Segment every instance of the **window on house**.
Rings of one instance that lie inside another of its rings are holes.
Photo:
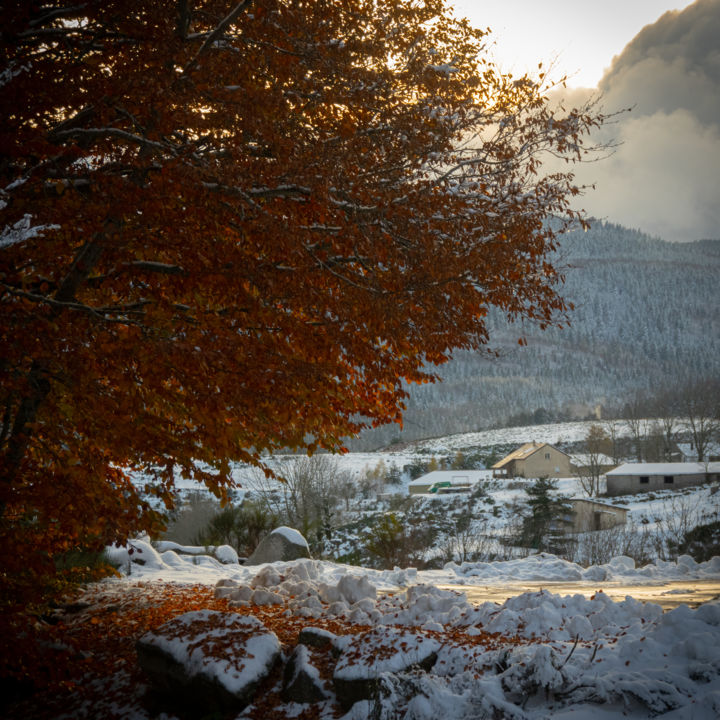
[[[640,476],[639,480],[640,484],[649,484],[649,476]]]
[[[674,482],[674,476],[669,475],[665,475],[667,476],[664,476],[664,484],[673,484]]]
[[[546,453],[545,454],[545,459],[550,459],[550,453],[548,452]]]

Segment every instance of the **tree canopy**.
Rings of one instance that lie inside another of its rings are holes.
[[[336,450],[363,426],[401,420],[406,383],[431,381],[429,366],[445,362],[456,348],[484,348],[489,340],[484,318],[489,307],[545,325],[562,321],[566,307],[558,292],[559,274],[550,261],[557,233],[578,218],[568,205],[577,188],[570,173],[543,173],[544,156],[580,160],[588,131],[603,120],[592,108],[552,109],[545,96],[545,80],[501,74],[486,55],[487,34],[451,17],[442,0],[242,0],[174,0],[7,3],[2,6],[0,217],[0,502],[2,542],[38,550],[36,561],[80,544],[103,544],[160,522],[148,501],[147,490],[171,504],[175,474],[195,475],[220,495],[232,484],[230,460],[261,464],[264,455],[283,448]],[[147,489],[132,481],[133,473],[145,474]]]

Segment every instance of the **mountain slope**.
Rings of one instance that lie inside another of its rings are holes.
[[[443,383],[412,388],[402,434],[397,427],[382,428],[365,434],[351,446],[366,448],[384,444],[396,438],[411,439],[484,428],[517,420],[527,422],[584,417],[599,405],[621,405],[634,391],[674,387],[694,377],[718,377],[720,373],[720,240],[709,240],[687,243],[669,243],[617,225],[596,222],[589,231],[565,235],[556,261],[567,266],[563,295],[575,305],[569,328],[540,331],[534,327],[509,324],[496,313],[490,316],[491,339],[502,355],[498,360],[467,352],[460,353],[440,371]],[[517,340],[522,334],[528,341],[527,347],[518,346]]]

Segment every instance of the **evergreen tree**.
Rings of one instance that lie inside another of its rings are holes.
[[[520,541],[523,546],[535,548],[539,551],[550,550],[557,546],[559,533],[558,522],[571,508],[566,497],[552,495],[553,491],[557,490],[557,481],[546,478],[539,478],[530,486],[525,489],[529,497],[527,502],[529,510],[523,521]]]

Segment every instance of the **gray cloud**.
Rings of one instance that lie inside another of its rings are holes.
[[[600,84],[603,106],[608,111],[633,106],[632,111],[623,115],[618,123],[605,129],[605,139],[610,134],[622,144],[610,158],[578,169],[577,175],[580,182],[597,184],[583,199],[583,206],[592,214],[672,240],[686,241],[709,237],[720,238],[720,0],[698,0],[685,10],[666,13],[655,23],[644,28],[613,61]],[[570,102],[583,94],[579,92],[566,98]]]

